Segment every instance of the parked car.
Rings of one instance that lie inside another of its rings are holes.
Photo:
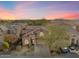
[[[71,50],[75,50],[75,47],[71,46],[73,47],[70,47]]]
[[[70,46],[69,49],[71,53],[79,53],[79,47],[74,46]]]
[[[60,48],[61,53],[69,53],[70,52],[69,48],[65,47],[64,48]]]

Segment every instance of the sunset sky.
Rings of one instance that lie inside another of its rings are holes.
[[[55,1],[57,2],[53,1],[52,2],[50,1],[51,2],[47,1],[48,2],[44,1],[15,1],[17,2],[13,1],[3,1],[5,2],[0,1],[0,19],[40,19],[44,18],[49,19],[61,18],[68,19],[79,19],[79,2],[77,1],[70,1],[72,2],[68,1],[63,1],[59,2]]]

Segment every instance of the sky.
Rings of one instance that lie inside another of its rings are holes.
[[[43,19],[41,18],[50,19],[56,19],[60,18],[69,19],[79,19],[79,1],[0,1],[0,19],[8,19],[12,20],[17,19]]]

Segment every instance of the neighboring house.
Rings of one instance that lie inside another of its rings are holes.
[[[9,43],[13,43],[17,41],[20,35],[21,30],[21,26],[18,24],[12,24],[8,26],[8,29],[5,35],[4,34],[4,38],[5,40],[11,42]]]
[[[36,44],[36,40],[35,42],[36,36],[34,34],[30,33],[30,34],[27,33],[23,35],[22,40],[22,45],[25,46],[29,45],[31,43],[32,44]]]
[[[4,31],[6,31],[8,29],[7,26],[3,25],[0,25],[0,28]]]
[[[9,29],[11,34],[15,34],[16,36],[18,26],[14,24],[13,24],[9,26],[8,27],[8,31]]]
[[[78,33],[79,29],[78,26],[74,26],[76,25],[72,26],[72,29],[70,31],[70,44],[73,45],[78,45],[79,47],[79,31]]]
[[[4,40],[4,36],[6,33],[8,29],[6,26],[0,25],[0,40]]]
[[[4,40],[3,39],[4,34],[2,29],[0,27],[0,39]]]
[[[2,28],[0,28],[0,49],[1,51],[3,47],[4,37],[4,32]]]
[[[44,36],[44,34],[43,30],[39,29],[41,28],[33,27],[27,27],[29,28],[25,28],[22,32],[23,32],[22,41],[22,45],[25,46],[30,44],[30,42],[33,44],[37,44],[37,40],[40,35],[40,37]]]
[[[71,40],[71,44],[74,44],[72,45],[77,44],[78,39],[76,35],[73,35]]]
[[[8,26],[8,28],[7,32],[4,36],[5,40],[9,41],[10,43],[14,43],[18,41],[20,41],[22,44],[22,46],[26,46],[30,44],[30,43],[34,44],[38,43],[35,41],[37,40],[37,36],[41,36],[39,37],[44,36],[43,29],[42,31],[43,27],[41,30],[41,27],[37,26],[30,26],[32,27],[28,26],[27,28],[27,25],[22,26],[24,25],[22,24],[12,24]],[[22,36],[22,37],[21,38],[21,36]],[[17,42],[17,44],[18,44],[18,43]]]
[[[22,46],[28,46],[29,44],[29,40],[30,40],[29,36],[25,36],[25,34],[22,38]]]
[[[17,24],[13,24],[9,26],[8,25],[8,29],[9,29],[11,34],[13,34],[17,36],[18,39],[21,32],[22,28],[21,29],[21,25]]]

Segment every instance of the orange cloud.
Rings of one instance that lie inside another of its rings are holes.
[[[5,19],[9,20],[10,18],[10,20],[17,19],[22,19],[27,18],[29,13],[28,12],[26,8],[29,6],[30,6],[36,2],[23,2],[19,3],[21,2],[15,2],[17,3],[14,9],[12,10],[8,10],[0,6],[0,19],[4,19],[5,21]]]
[[[48,15],[46,18],[49,19],[59,18],[70,19],[79,19],[79,13],[73,13],[69,12],[71,13],[67,12],[66,13],[58,12],[60,13],[53,14],[53,13]]]
[[[15,17],[11,12],[4,9],[5,8],[0,8],[0,19],[5,19],[9,20],[10,19],[15,19]]]
[[[37,15],[34,14],[34,13],[31,12],[30,11],[28,12],[29,7],[36,3],[36,2],[26,2],[24,1],[24,2],[16,2],[16,5],[15,8],[13,10],[7,10],[6,9],[0,6],[0,19],[4,19],[5,20],[5,19],[11,19],[12,20],[12,19],[26,19],[26,18],[31,18],[32,19],[35,18],[36,16],[38,16],[38,12]],[[45,12],[44,13],[39,13],[40,15],[39,15],[39,18],[42,14],[44,14],[44,17],[48,19],[54,19],[54,18],[76,19],[79,18],[79,13],[76,13],[76,12],[64,12],[64,11],[59,11],[58,10],[56,11],[54,10],[54,11],[53,10],[50,11],[49,10],[46,11],[44,10]],[[40,10],[40,11],[43,11],[43,10]],[[44,14],[46,12],[46,14]],[[48,14],[46,15],[46,14]],[[34,17],[35,16],[35,17]]]
[[[64,17],[64,18],[71,19],[78,19],[79,17],[79,13],[67,13],[69,14],[65,14]]]

